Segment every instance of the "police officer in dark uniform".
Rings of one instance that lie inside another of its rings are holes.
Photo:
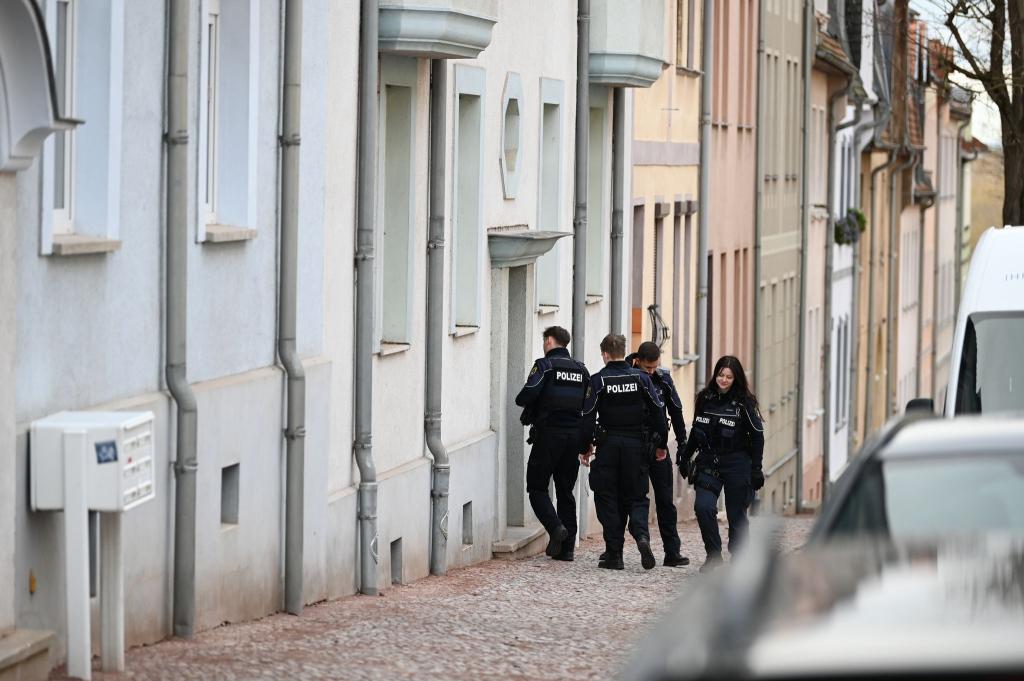
[[[577,526],[575,500],[573,494],[579,468],[578,447],[582,408],[591,377],[584,364],[571,358],[566,346],[570,343],[570,333],[562,327],[552,325],[543,332],[544,357],[536,360],[525,385],[516,397],[516,404],[524,408],[522,422],[531,427],[529,440],[532,444],[526,475],[528,496],[535,515],[549,534],[546,555],[559,560],[573,561]],[[548,486],[553,477],[558,511],[549,497]]]
[[[667,430],[663,404],[649,376],[645,373],[629,366],[625,361],[625,337],[612,333],[603,339],[600,346],[605,367],[592,377],[583,413],[580,461],[589,466],[595,442],[597,447],[596,457],[589,476],[598,518],[602,525],[606,551],[598,565],[604,569],[624,569],[623,556],[624,534],[628,514],[630,532],[637,544],[643,569],[654,568],[655,560],[651,549],[647,518],[649,507],[647,495],[649,458],[653,458],[653,450],[647,444],[664,440]]]
[[[759,415],[756,397],[749,390],[745,374],[739,360],[732,356],[723,356],[716,364],[711,380],[696,398],[694,420],[687,446],[676,456],[680,471],[694,485],[696,494],[694,508],[707,554],[702,572],[711,570],[722,563],[722,543],[717,524],[717,499],[723,488],[729,527],[729,551],[733,554],[745,538],[748,525],[747,510],[756,491],[763,487],[762,459],[764,443],[763,426]]]
[[[681,543],[677,528],[677,513],[673,498],[673,486],[674,474],[671,460],[668,455],[667,437],[656,444],[656,453],[649,469],[649,477],[653,490],[659,529],[665,552],[663,565],[670,567],[681,567],[689,564],[689,559],[681,555]],[[627,363],[646,372],[657,389],[668,414],[677,444],[677,452],[682,451],[686,443],[686,431],[681,402],[669,370],[660,367],[661,348],[654,342],[647,341],[640,344],[636,352],[626,358]]]

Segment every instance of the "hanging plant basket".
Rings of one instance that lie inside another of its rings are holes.
[[[867,222],[866,218],[860,210],[856,208],[850,208],[846,215],[836,220],[834,224],[835,236],[835,242],[839,245],[851,245],[855,243],[859,240],[861,233],[865,230]]]

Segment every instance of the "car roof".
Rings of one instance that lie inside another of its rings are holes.
[[[939,456],[992,453],[1019,453],[1024,455],[1024,415],[988,415],[984,416],[965,416],[952,419],[927,418],[913,421],[900,428],[878,453],[878,458],[886,461],[904,457]]]
[[[1024,671],[1024,538],[992,535],[939,543],[898,544],[876,540],[813,546],[782,557],[746,552],[729,568],[698,582],[643,641],[639,652],[623,675],[628,681],[719,678],[781,678],[855,676],[881,674],[999,670]]]

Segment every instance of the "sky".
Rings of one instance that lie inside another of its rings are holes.
[[[1001,127],[997,108],[988,96],[983,93],[974,101],[970,128],[973,136],[990,146],[1001,146]],[[910,0],[910,7],[917,11],[928,24],[930,37],[936,37],[951,43],[951,37],[944,25],[944,14],[942,10],[949,0]],[[972,90],[978,90],[980,85],[954,73],[953,80],[959,82]]]

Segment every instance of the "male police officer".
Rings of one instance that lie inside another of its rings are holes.
[[[687,566],[690,560],[680,554],[681,544],[677,529],[677,512],[673,500],[673,487],[674,475],[673,466],[667,451],[667,437],[657,443],[656,456],[649,469],[649,475],[654,494],[658,524],[665,552],[663,564],[669,567]],[[672,379],[670,371],[660,366],[661,348],[655,343],[648,341],[640,344],[636,352],[627,357],[627,363],[641,369],[649,375],[668,413],[679,451],[683,451],[686,441],[686,429],[682,409],[682,404]]]
[[[570,343],[570,333],[561,327],[553,326],[543,331],[544,357],[536,360],[525,385],[516,398],[516,404],[524,408],[522,423],[532,426],[530,431],[532,447],[527,466],[527,492],[535,515],[548,532],[550,539],[545,553],[556,560],[573,561],[577,527],[575,499],[573,493],[579,470],[578,443],[582,406],[591,377],[584,364],[571,358],[566,346]],[[555,486],[557,513],[549,496],[548,487],[553,476]]]
[[[656,443],[664,440],[667,434],[664,406],[648,375],[627,365],[624,359],[625,337],[611,333],[603,339],[600,346],[605,367],[592,377],[583,413],[580,461],[589,466],[593,448],[592,442],[597,444],[596,458],[590,474],[590,486],[594,492],[597,515],[602,525],[606,551],[598,567],[623,570],[623,550],[626,521],[624,513],[629,516],[629,530],[637,543],[643,569],[654,568],[655,560],[651,549],[647,519],[649,504],[647,496],[648,476],[648,443],[652,437]]]

